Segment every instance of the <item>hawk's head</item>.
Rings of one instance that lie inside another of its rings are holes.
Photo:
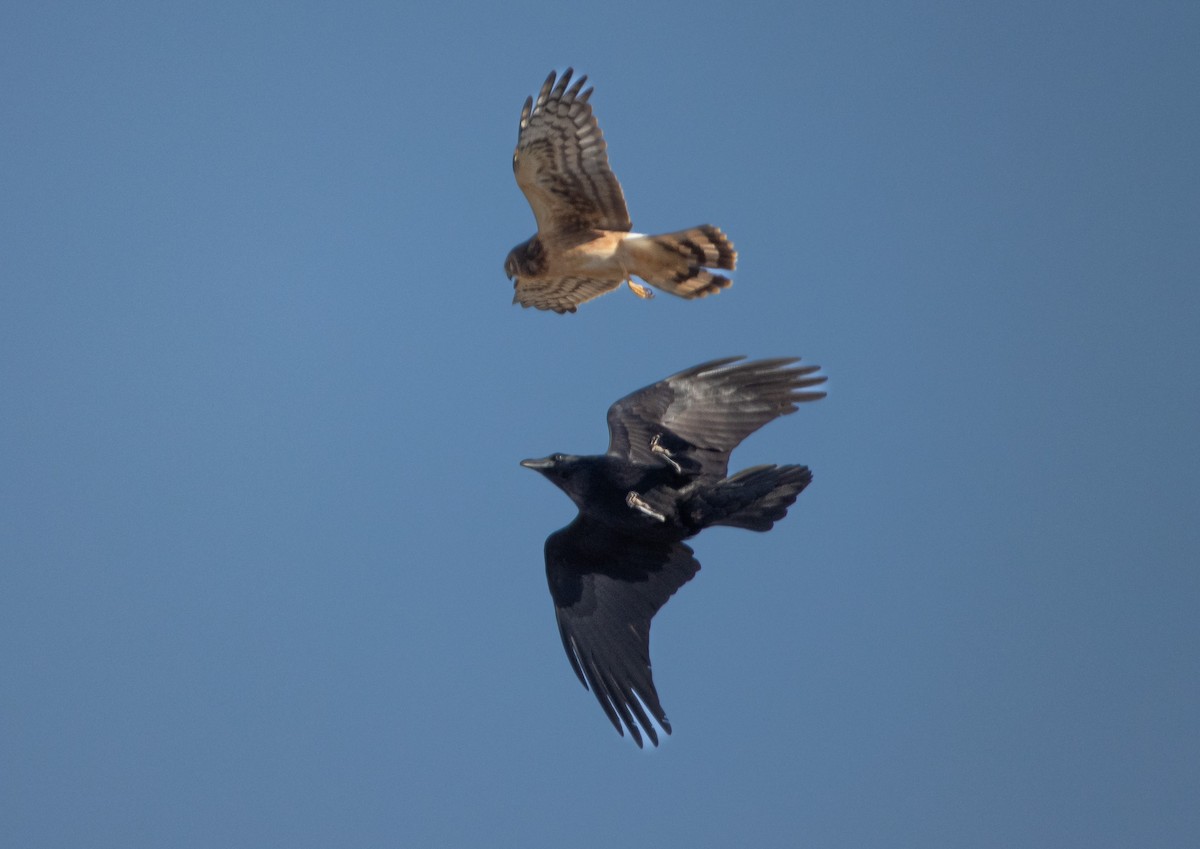
[[[507,256],[504,267],[509,281],[521,277],[537,276],[544,269],[545,263],[543,246],[536,236],[514,247]]]

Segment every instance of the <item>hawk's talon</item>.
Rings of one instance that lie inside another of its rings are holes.
[[[629,507],[637,510],[654,519],[659,522],[665,522],[667,517],[656,511],[634,491],[630,491],[626,497],[626,503]]]
[[[680,464],[673,459],[671,452],[660,444],[662,433],[657,433],[652,438],[650,442],[650,450],[652,454],[658,455],[668,464],[672,467],[677,474],[681,474],[682,470]]]
[[[633,293],[641,299],[653,299],[654,293],[650,288],[634,282],[631,278],[627,278],[625,282]]]

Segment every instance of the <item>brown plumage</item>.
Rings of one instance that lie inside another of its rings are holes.
[[[606,293],[626,282],[639,297],[652,297],[650,290],[631,281],[635,276],[664,291],[688,299],[707,296],[731,285],[730,280],[707,269],[734,270],[737,256],[731,241],[716,226],[704,225],[673,233],[653,235],[634,234],[621,187],[609,166],[604,139],[588,101],[593,89],[582,90],[587,77],[583,75],[571,85],[572,71],[569,67],[558,80],[552,71],[535,98],[528,98],[522,110],[519,135],[513,162],[515,176],[534,213],[538,234],[511,250],[505,262],[505,272],[514,283],[514,303],[560,313],[575,312],[578,305]]]

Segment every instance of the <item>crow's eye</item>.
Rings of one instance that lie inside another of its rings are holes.
[[[556,463],[560,463],[564,461],[565,457],[561,453],[557,453],[551,456],[552,461]]]

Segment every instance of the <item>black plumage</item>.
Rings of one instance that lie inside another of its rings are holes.
[[[607,412],[611,443],[606,454],[590,456],[556,454],[521,464],[541,473],[571,497],[580,512],[571,524],[551,535],[545,545],[546,572],[564,648],[577,676],[592,692],[619,733],[627,729],[640,747],[643,731],[656,746],[659,740],[650,716],[668,733],[672,730],[653,683],[649,653],[649,632],[652,616],[701,568],[686,540],[712,524],[767,531],[780,519],[813,477],[805,465],[757,466],[728,477],[729,454],[742,440],[773,419],[795,411],[797,403],[821,399],[826,393],[811,390],[826,380],[817,366],[797,366],[797,358],[739,362],[744,358],[732,357],[698,365],[637,391],[614,403]]]

